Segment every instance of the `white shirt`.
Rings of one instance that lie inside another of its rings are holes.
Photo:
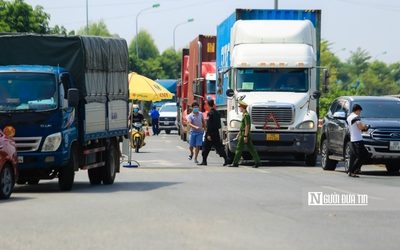
[[[361,121],[361,119],[357,114],[353,113],[352,112],[349,116],[348,115],[347,122],[349,126],[350,138],[351,142],[362,141],[363,139],[361,132],[361,131],[358,126],[358,125]]]

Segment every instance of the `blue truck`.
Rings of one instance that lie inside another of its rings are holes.
[[[0,57],[0,129],[12,134],[17,146],[19,170],[18,184],[36,184],[42,179],[58,178],[59,189],[66,191],[71,190],[73,186],[75,171],[88,169],[88,176],[91,184],[113,184],[116,175],[119,171],[119,144],[128,134],[128,103],[129,99],[128,78],[129,58],[127,44],[124,39],[83,36],[66,36],[8,33],[0,35],[0,46],[2,50]]]
[[[247,109],[251,118],[250,128],[252,135],[253,144],[260,155],[275,156],[294,156],[295,160],[303,161],[310,166],[315,166],[317,157],[318,99],[320,95],[319,88],[321,25],[321,10],[245,9],[236,9],[234,13],[217,26],[217,47],[216,66],[218,71],[216,104],[223,120],[222,137],[225,143],[227,155],[233,159],[238,141],[233,140],[239,132],[242,116],[238,109],[238,101],[242,100],[249,105]],[[252,156],[245,148],[241,156],[246,160],[251,160]],[[292,78],[300,85],[288,86]]]

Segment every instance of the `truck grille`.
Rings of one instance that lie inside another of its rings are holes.
[[[253,124],[258,124],[263,125],[266,121],[271,113],[273,113],[277,121],[280,125],[285,124],[292,124],[293,120],[294,113],[294,109],[290,106],[253,106],[250,113],[251,115],[251,119]]]
[[[20,152],[29,152],[38,150],[41,141],[41,137],[13,137],[17,147],[17,151]]]
[[[381,128],[373,131],[372,136],[374,139],[381,140],[389,140],[387,141],[394,140],[400,140],[400,129],[387,129]]]

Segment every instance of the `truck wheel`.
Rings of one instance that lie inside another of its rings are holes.
[[[166,131],[165,129],[166,134],[170,134],[171,130],[167,129]]]
[[[225,144],[225,151],[228,158],[230,158],[230,160],[229,164],[231,164],[233,162],[235,155],[235,153],[231,152],[229,149],[228,143],[226,146]]]
[[[346,174],[348,171],[350,166],[352,166],[355,160],[355,156],[352,150],[352,145],[350,141],[348,141],[345,146],[344,157],[344,167]]]
[[[306,155],[305,160],[305,162],[307,166],[316,166],[317,161],[318,149],[317,145],[315,145],[315,148],[313,153],[309,155]]]
[[[119,153],[118,149],[115,144],[115,143],[112,142],[109,149],[105,152],[107,152],[105,166],[99,169],[102,170],[103,182],[103,184],[108,185],[113,184],[113,183],[115,179],[117,167],[119,163],[118,153]],[[140,138],[135,138],[138,139]]]
[[[141,138],[137,137],[135,139],[135,152],[138,153],[140,148],[141,142],[140,143],[140,139]]]
[[[73,145],[71,148],[70,157],[67,165],[62,167],[61,168],[58,174],[58,182],[60,190],[65,191],[70,191],[72,188],[74,180],[75,169],[76,168],[74,167],[79,165],[78,161],[77,152],[76,148]]]
[[[335,170],[335,169],[337,165],[337,161],[329,159],[329,156],[331,153],[328,148],[327,141],[326,139],[322,141],[321,148],[321,163],[323,170]]]
[[[101,171],[100,173],[100,168],[91,168],[93,169],[88,169],[88,176],[91,184],[93,185],[97,185],[101,184],[102,178]]]
[[[11,195],[14,184],[14,178],[12,169],[10,165],[9,164],[5,164],[0,174],[0,199],[8,199],[10,196]]]
[[[388,163],[390,164],[385,164],[386,166],[387,171],[391,173],[395,173],[399,172],[400,168],[400,166],[398,164],[394,163]]]

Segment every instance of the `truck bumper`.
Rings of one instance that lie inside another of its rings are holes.
[[[66,165],[68,161],[69,153],[68,151],[62,151],[60,152],[45,152],[47,153],[40,152],[18,153],[18,167],[21,172],[30,170],[46,168],[52,169],[61,166]]]
[[[312,154],[315,150],[317,139],[317,133],[278,133],[274,132],[268,133],[252,132],[252,142],[254,146],[258,153],[276,153],[288,155],[299,154],[297,153],[308,154]],[[237,146],[237,141],[232,141],[234,142],[230,142],[229,148],[233,153]],[[229,141],[236,137],[237,133],[237,132],[229,133]],[[267,140],[267,134],[275,134],[275,140]],[[248,150],[246,146],[243,151],[247,152]]]

